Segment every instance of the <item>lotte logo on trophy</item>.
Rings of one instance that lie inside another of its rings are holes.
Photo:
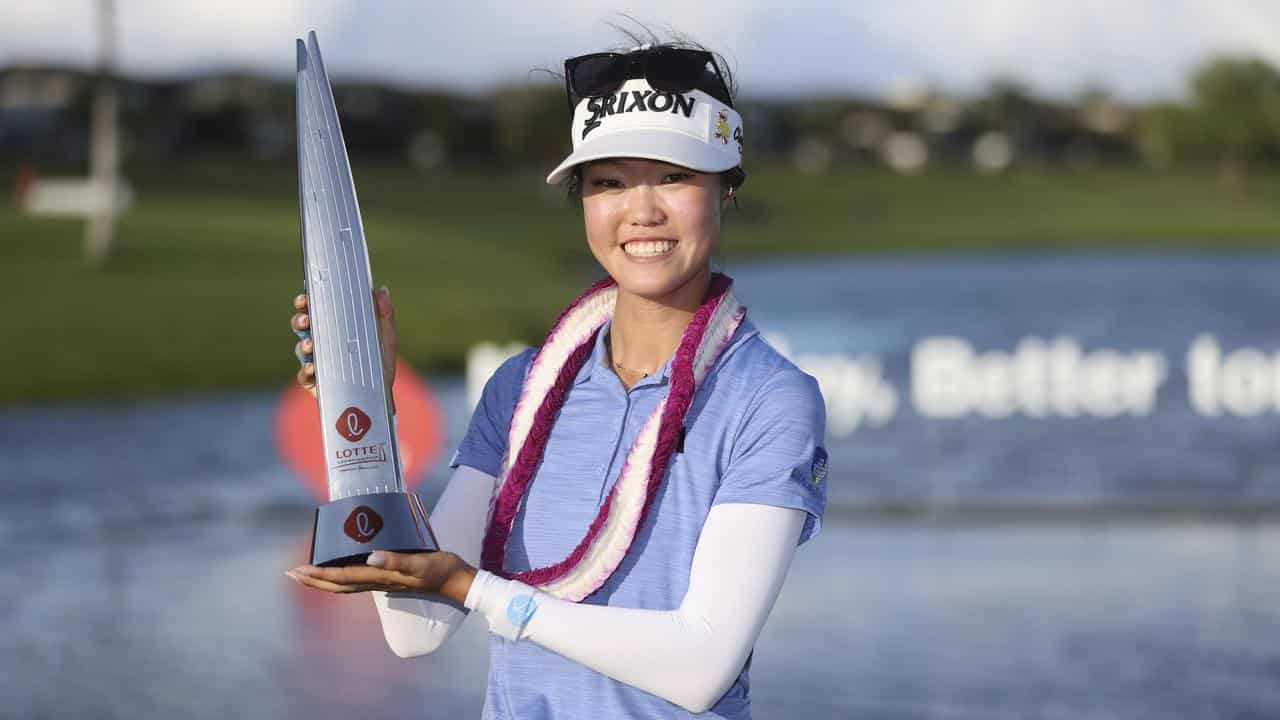
[[[308,298],[323,446],[330,502],[316,509],[311,564],[336,565],[363,563],[372,550],[419,552],[439,549],[418,496],[407,492],[391,414],[391,391],[385,384],[376,319],[373,305],[371,272],[358,204],[330,84],[322,62],[314,31],[305,42],[297,40],[297,134],[304,284]]]
[[[336,424],[337,430],[348,440],[354,442],[361,439],[371,426],[371,419],[357,407],[349,407],[340,415]]]

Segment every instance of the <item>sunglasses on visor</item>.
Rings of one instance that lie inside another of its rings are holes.
[[[613,94],[630,78],[644,78],[654,89],[666,92],[684,92],[695,89],[701,90],[732,107],[729,91],[712,54],[705,50],[659,47],[639,50],[627,53],[603,52],[574,57],[564,61],[566,86],[571,113],[579,100],[588,97],[600,97]]]

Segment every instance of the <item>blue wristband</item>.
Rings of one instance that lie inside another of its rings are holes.
[[[532,595],[526,594],[512,598],[507,607],[507,617],[510,623],[517,629],[517,633],[522,630],[537,610],[537,604]]]

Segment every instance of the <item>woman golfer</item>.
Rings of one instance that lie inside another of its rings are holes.
[[[295,568],[289,575],[307,586],[338,593],[371,591],[390,647],[403,657],[433,652],[472,610],[483,614],[493,635],[484,718],[748,718],[751,654],[797,547],[818,532],[826,500],[825,406],[816,381],[781,355],[759,335],[727,276],[712,270],[709,260],[719,241],[722,215],[741,183],[742,123],[719,57],[695,45],[668,43],[571,58],[564,63],[574,150],[545,180],[566,183],[582,203],[588,248],[608,275],[584,291],[558,318],[542,344],[505,361],[489,380],[450,466],[455,469],[430,518],[443,551],[426,554],[371,553],[367,566]],[[397,342],[389,291],[376,297],[386,369],[393,370]],[[314,392],[311,340],[299,342],[300,382]],[[306,336],[306,297],[298,296],[292,327]]]

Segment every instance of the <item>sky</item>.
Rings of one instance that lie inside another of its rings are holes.
[[[1030,0],[863,0],[858,2],[659,0],[627,3],[569,0],[556,3],[315,0],[220,0],[198,3],[173,0],[116,0],[120,69],[134,76],[169,76],[231,69],[287,77],[294,69],[293,38],[316,29],[329,73],[336,78],[380,79],[407,86],[444,88],[480,94],[506,83],[543,79],[533,68],[558,68],[565,57],[614,47],[627,41],[609,22],[627,24],[624,12],[656,29],[672,27],[727,55],[737,74],[744,97],[782,97],[819,93],[883,96],[900,87],[926,85],[957,94],[978,94],[994,77],[1015,77],[1042,94],[1066,99],[1096,86],[1133,101],[1181,97],[1191,68],[1214,53],[1253,54],[1280,66],[1280,0],[1089,0],[1037,2]],[[96,57],[95,0],[0,0],[0,67],[18,63],[53,63],[89,67]]]

